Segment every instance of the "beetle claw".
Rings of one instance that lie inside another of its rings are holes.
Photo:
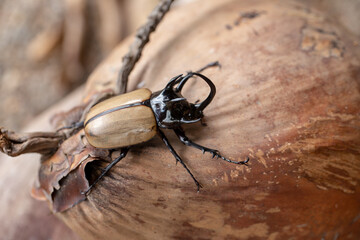
[[[203,188],[202,184],[196,181],[197,189],[197,193],[199,193],[201,187],[202,188]]]
[[[85,191],[84,191],[79,192],[83,195],[88,196],[89,192],[90,194],[91,187],[90,187]]]
[[[212,150],[209,152],[211,152],[213,156],[211,157],[214,158],[216,156],[218,159],[220,155],[218,150]]]
[[[250,161],[250,158],[247,156],[245,161],[238,161],[233,163],[240,164],[248,166],[248,162]]]

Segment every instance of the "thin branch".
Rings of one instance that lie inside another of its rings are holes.
[[[137,31],[134,42],[132,44],[129,51],[123,58],[123,64],[119,72],[116,88],[115,94],[121,94],[127,92],[127,84],[129,75],[137,62],[140,59],[142,51],[144,47],[149,41],[149,37],[152,32],[154,32],[157,26],[160,22],[166,13],[169,11],[170,7],[174,0],[162,0],[152,12],[149,16],[146,24],[144,25]]]

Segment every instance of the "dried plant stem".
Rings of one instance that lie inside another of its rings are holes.
[[[149,37],[152,32],[154,32],[157,26],[160,22],[166,13],[169,11],[170,7],[174,0],[162,0],[152,12],[149,16],[146,24],[144,25],[137,31],[134,42],[132,44],[129,51],[123,58],[123,64],[119,72],[116,88],[115,94],[121,94],[127,92],[127,84],[129,75],[134,67],[137,61],[140,59],[142,51],[145,46],[149,41]]]
[[[64,137],[62,134],[54,132],[36,132],[20,134],[7,130],[3,128],[0,128],[0,151],[12,157],[27,153],[39,153],[44,155],[48,154],[57,149],[59,142],[63,141]]]

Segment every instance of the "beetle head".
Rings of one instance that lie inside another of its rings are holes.
[[[181,125],[181,124],[192,123],[200,121],[203,116],[203,111],[206,107],[212,100],[215,95],[216,91],[215,85],[211,81],[210,79],[199,73],[191,72],[184,76],[180,75],[172,78],[163,90],[153,93],[150,100],[150,104],[153,110],[159,127],[166,128],[175,128]],[[193,76],[198,76],[204,80],[208,84],[210,88],[210,92],[207,98],[202,102],[197,104],[188,102],[182,95],[181,91],[186,82]]]

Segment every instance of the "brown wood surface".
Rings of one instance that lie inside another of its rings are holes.
[[[234,160],[243,160],[250,155],[249,167],[229,164],[181,144],[171,132],[166,132],[175,148],[204,187],[198,194],[193,181],[180,165],[176,165],[172,155],[158,138],[132,148],[127,157],[115,166],[107,177],[100,181],[85,201],[62,213],[57,214],[67,225],[85,239],[321,239],[360,239],[360,111],[359,48],[354,37],[322,13],[292,1],[224,1],[211,0],[192,3],[169,14],[153,36],[134,72],[130,76],[129,90],[134,90],[138,85],[155,91],[163,88],[171,77],[189,70],[195,70],[216,59],[223,65],[221,69],[209,69],[204,73],[217,85],[217,96],[205,111],[207,127],[196,124],[185,127],[189,138],[205,146],[218,149],[226,156]],[[92,75],[87,86],[87,95],[115,84],[121,58],[127,50],[128,42],[124,42]],[[193,80],[182,92],[191,100],[203,99],[209,91],[199,82]]]

